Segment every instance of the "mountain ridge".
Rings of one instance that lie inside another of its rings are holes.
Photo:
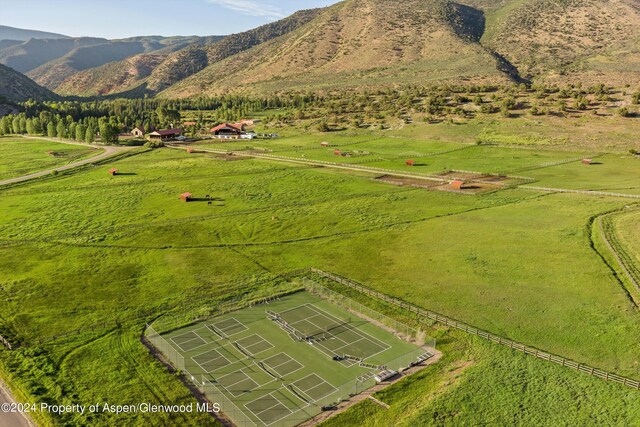
[[[409,84],[424,85],[442,83],[500,84],[505,82],[558,84],[576,82],[627,85],[640,81],[640,0],[346,0],[328,7],[298,12],[284,19],[244,32],[221,37],[165,37],[153,36],[114,40],[84,38],[56,40],[0,41],[0,62],[12,64],[39,83],[64,95],[83,96],[136,97],[145,96],[180,97],[229,93],[260,93],[290,90],[318,90],[354,87],[371,88]],[[47,54],[59,57],[36,61],[29,54],[46,45]]]
[[[27,41],[31,39],[66,39],[71,37],[61,34],[49,32],[34,30],[18,28],[4,25],[0,25],[0,40]]]

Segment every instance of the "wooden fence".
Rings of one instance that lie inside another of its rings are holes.
[[[604,242],[612,255],[634,287],[640,295],[640,284],[636,279],[640,274],[639,268],[635,266],[633,261],[624,251],[624,249],[616,237],[613,230],[606,230],[604,225],[605,217],[602,216],[598,218],[599,229]],[[609,235],[608,231],[612,232]]]
[[[567,159],[560,160],[547,162],[540,164],[526,167],[505,172],[505,173],[516,172],[522,172],[532,170],[542,169],[543,168],[556,166],[575,162],[580,161],[586,158],[592,158],[590,159],[596,158],[602,156],[602,154],[593,154],[589,155],[574,157]]]
[[[584,195],[601,196],[616,197],[629,198],[640,199],[640,194],[634,194],[618,193],[601,191],[585,190],[566,189],[556,188],[538,187],[532,186],[521,186],[520,188],[537,191],[567,193],[586,194]]]
[[[405,170],[398,170],[366,166],[363,166],[357,163],[343,162],[334,162],[302,158],[296,158],[272,154],[260,153],[246,153],[236,150],[233,151],[210,148],[199,148],[199,151],[216,153],[217,154],[233,154],[233,155],[277,160],[294,163],[322,166],[373,173],[381,173],[390,175],[420,179],[434,181],[452,181],[440,175],[426,174]],[[520,181],[532,182],[531,178],[515,176],[505,176],[502,178]],[[490,182],[493,185],[504,187],[510,187],[518,184],[512,183]],[[459,172],[469,173],[486,176],[494,176],[496,175],[467,171],[452,171]],[[473,179],[468,179],[467,182],[487,183],[487,180]],[[186,149],[186,147],[171,145],[166,145],[170,148],[181,149]]]
[[[6,339],[2,336],[0,334],[0,343],[2,343],[7,349],[12,350],[16,349],[20,346],[17,344],[12,344]]]
[[[614,382],[636,389],[640,390],[640,381],[635,380],[612,373],[547,352],[538,349],[476,328],[456,320],[422,308],[394,297],[389,296],[365,286],[342,277],[338,275],[311,268],[311,272],[356,290],[364,294],[394,305],[414,313],[419,316],[447,325],[495,343],[508,347],[517,351],[579,371],[607,381]]]

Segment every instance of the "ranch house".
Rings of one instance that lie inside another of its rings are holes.
[[[144,129],[141,127],[136,127],[130,132],[131,136],[138,138],[140,138],[144,137],[145,133]]]

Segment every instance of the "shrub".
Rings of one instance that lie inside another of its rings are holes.
[[[148,141],[143,145],[147,148],[155,149],[164,147],[164,143],[161,141]]]
[[[619,108],[617,112],[619,116],[624,117],[628,117],[630,116],[630,112],[629,111],[626,107]]]

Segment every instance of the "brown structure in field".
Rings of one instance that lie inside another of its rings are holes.
[[[180,195],[180,199],[185,202],[189,202],[192,198],[192,194],[188,192],[186,192]]]
[[[149,139],[159,141],[170,140],[182,135],[182,129],[169,129],[165,130],[155,131],[149,134]]]
[[[327,147],[329,146],[329,142],[321,142],[320,146],[321,145],[323,147]]]
[[[594,162],[593,161],[592,159],[583,159],[582,162],[582,164],[586,165],[590,165]]]
[[[194,152],[194,148],[192,147],[188,147],[186,151],[190,154]]]
[[[131,136],[135,137],[140,138],[144,137],[145,133],[144,129],[141,127],[135,127],[137,128],[132,129],[131,133],[130,131]]]
[[[339,156],[342,154],[341,151],[342,150],[337,149],[335,150],[334,151],[334,155]]]
[[[407,160],[406,163],[407,166],[414,166],[415,164],[414,160]]]
[[[465,182],[460,180],[456,180],[451,182],[451,185],[454,190],[462,190],[463,185],[464,187]]]
[[[118,174],[118,169],[114,168],[110,169],[109,169],[108,173],[110,174],[108,175],[114,176]]]

